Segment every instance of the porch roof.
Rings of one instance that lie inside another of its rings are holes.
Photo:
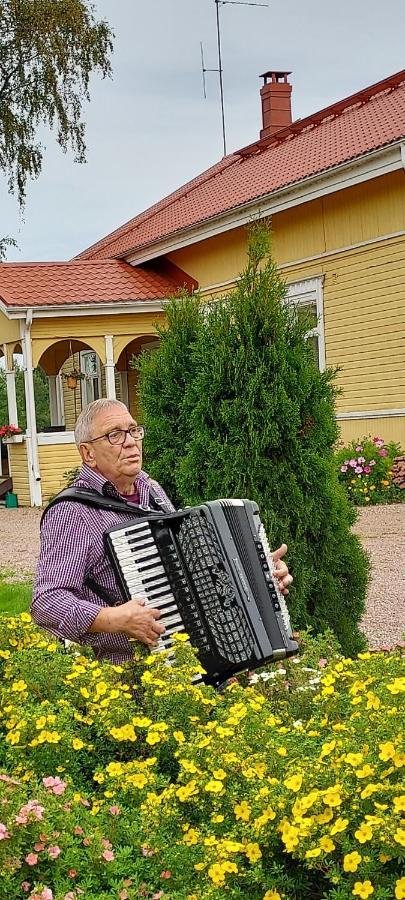
[[[61,307],[66,305],[101,304],[105,303],[160,300],[171,296],[181,287],[192,288],[190,277],[174,266],[167,271],[158,271],[145,267],[134,267],[122,260],[80,260],[68,262],[22,263],[0,263],[0,301],[8,309],[38,307]]]

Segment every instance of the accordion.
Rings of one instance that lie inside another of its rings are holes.
[[[107,531],[104,537],[106,549],[116,576],[126,598],[143,596],[147,605],[160,609],[160,621],[165,627],[165,632],[159,639],[155,652],[172,649],[174,632],[186,632],[206,673],[203,681],[217,685],[241,671],[255,669],[267,663],[293,655],[298,651],[298,644],[293,640],[289,616],[285,600],[274,577],[274,564],[257,504],[249,500],[221,499],[171,513],[149,512]]]

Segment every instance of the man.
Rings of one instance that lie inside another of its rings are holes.
[[[93,647],[96,657],[118,663],[133,657],[129,637],[153,648],[165,629],[159,621],[160,610],[146,607],[143,600],[135,598],[111,607],[99,596],[104,592],[113,603],[123,599],[104,549],[103,535],[106,530],[128,519],[128,513],[91,507],[76,501],[65,500],[54,505],[47,513],[41,529],[41,549],[31,609],[32,619],[58,637]],[[174,509],[162,488],[142,470],[142,451],[143,427],[137,424],[124,404],[115,400],[100,399],[89,404],[79,415],[75,430],[75,438],[83,463],[80,473],[75,482],[76,487],[95,490],[103,496],[140,504],[146,511],[150,506],[151,492],[167,511]],[[282,558],[288,548],[283,544],[273,555],[276,563],[276,574],[282,591],[286,594],[292,579]]]

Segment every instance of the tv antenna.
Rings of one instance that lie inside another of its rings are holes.
[[[219,11],[219,6],[229,5],[268,7],[269,3],[253,2],[248,2],[248,0],[214,0],[216,8],[216,21],[217,43],[218,65],[216,68],[206,68],[204,58],[203,43],[200,42],[203,85],[203,90],[204,100],[207,96],[206,91],[206,83],[205,74],[208,72],[217,72],[219,77],[221,113],[223,145],[224,157],[227,154],[226,145],[225,111],[224,106],[223,71],[222,60],[221,37],[221,31]]]

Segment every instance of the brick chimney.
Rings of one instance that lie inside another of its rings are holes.
[[[263,126],[260,132],[260,139],[264,139],[273,135],[281,129],[288,126],[292,122],[291,101],[292,86],[288,81],[288,77],[292,72],[269,71],[260,76],[265,80],[260,92],[262,103],[262,116]]]

